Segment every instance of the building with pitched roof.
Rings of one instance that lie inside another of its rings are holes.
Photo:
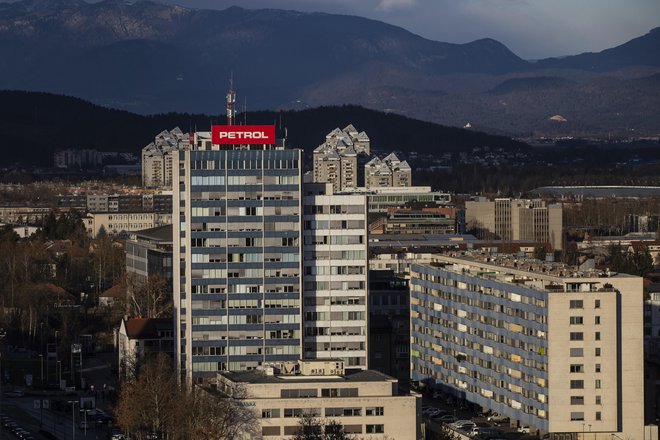
[[[160,353],[164,353],[173,358],[174,352],[174,322],[172,318],[131,318],[122,320],[118,334],[118,361],[120,378],[132,377],[139,368],[139,364],[150,356]]]
[[[326,135],[325,142],[315,149],[313,154],[314,182],[323,182],[332,183],[334,191],[341,191],[358,187],[360,183],[360,166],[370,155],[370,139],[364,131],[358,132],[352,124],[342,129],[336,128]]]
[[[393,187],[407,187],[411,186],[412,179],[411,172],[411,168],[407,161],[401,161],[394,152],[382,159],[375,157],[365,164],[365,188]]]
[[[155,140],[142,149],[142,178],[143,186],[148,187],[171,187],[172,183],[172,151],[189,147],[189,138],[181,130],[177,127],[170,131],[164,130],[155,137]]]

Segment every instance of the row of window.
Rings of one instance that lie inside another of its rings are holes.
[[[362,425],[353,425],[347,424],[342,426],[342,432],[349,435],[354,434],[362,434],[363,432],[369,434],[375,434],[384,433],[384,424],[370,424],[364,425],[364,431]],[[262,436],[264,437],[285,435],[286,436],[294,436],[300,434],[301,427],[298,424],[293,426],[285,426],[283,430],[278,426],[266,426],[262,427]],[[320,427],[315,430],[319,432],[305,432],[306,435],[314,436],[314,438],[320,438]],[[330,430],[335,428],[326,425],[326,433],[331,434]]]
[[[569,304],[569,308],[572,309],[583,309],[584,307],[584,300],[570,300]],[[601,303],[600,299],[595,299],[594,302],[594,307],[595,309],[599,309],[601,307]]]
[[[585,387],[585,381],[583,380],[571,380],[570,383],[570,388],[573,389],[584,389]],[[601,380],[597,378],[594,382],[594,388],[596,389],[600,389],[602,384]]]
[[[584,333],[582,332],[570,332],[570,333],[569,337],[571,341],[580,341],[584,340]],[[594,339],[597,341],[601,340],[601,332],[595,332]]]
[[[584,321],[583,316],[571,316],[569,319],[569,324],[574,325],[580,325],[584,324]],[[601,317],[599,316],[595,316],[594,319],[594,324],[596,325],[600,325],[601,323]]]

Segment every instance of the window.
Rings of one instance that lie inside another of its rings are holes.
[[[595,340],[599,341],[600,339],[601,341],[601,332],[595,332]]]
[[[595,316],[595,324],[597,325],[601,324],[601,317],[599,316]]]
[[[571,380],[570,383],[570,388],[573,389],[583,389],[584,387],[584,381],[582,380]],[[285,412],[285,416],[286,418],[286,414]]]
[[[584,371],[584,365],[582,364],[571,364],[570,367],[570,372],[573,373],[583,373]]]
[[[570,300],[570,302],[569,307],[572,309],[582,309],[583,307],[583,301],[581,300]]]
[[[280,410],[278,409],[263,409],[262,412],[262,418],[279,418],[280,416]]]
[[[571,395],[570,400],[571,405],[583,405],[584,403],[584,396],[572,396]]]
[[[595,356],[597,357],[601,356],[601,349],[600,347],[596,347],[595,350]]]
[[[595,371],[596,373],[600,373],[601,371],[601,364],[595,364]]]
[[[601,387],[601,381],[600,379],[596,379],[595,382],[595,387],[596,389],[600,389]]]
[[[371,408],[366,408],[365,411],[365,415],[368,416],[383,416],[384,414],[384,408],[382,407],[373,407]]]
[[[571,421],[584,421],[584,413],[582,412],[571,412]]]
[[[570,357],[583,357],[583,348],[570,348]]]
[[[598,396],[595,396],[595,403],[596,405],[600,405],[602,404],[602,400],[600,395],[596,395]]]
[[[595,420],[600,421],[602,420],[601,412],[596,412],[595,415]]]
[[[596,299],[595,302],[595,308],[598,309],[599,309],[601,304],[599,299]]]
[[[570,332],[570,340],[573,341],[580,341],[584,339],[583,332]]]
[[[579,325],[583,324],[583,317],[581,316],[571,316],[569,321],[571,325]]]
[[[366,433],[384,433],[384,425],[382,424],[367,424],[366,427]]]
[[[278,426],[266,426],[262,427],[262,436],[280,436],[280,427]]]

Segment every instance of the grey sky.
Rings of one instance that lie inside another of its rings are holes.
[[[169,2],[193,7],[222,9],[234,5],[250,8],[272,8],[350,14],[376,19],[405,28],[424,37],[440,41],[463,43],[486,37],[500,41],[521,57],[529,59],[576,54],[587,51],[598,51],[618,45],[646,33],[652,28],[660,26],[660,0],[165,0]]]

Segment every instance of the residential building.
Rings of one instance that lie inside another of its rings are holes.
[[[381,187],[408,187],[412,185],[411,168],[406,160],[401,161],[394,152],[382,159],[375,157],[365,165],[365,186],[367,189]]]
[[[270,362],[296,361],[300,356],[301,344],[302,240],[301,151],[297,149],[281,149],[270,145],[230,146],[212,144],[210,133],[197,132],[193,140],[194,149],[174,151],[173,179],[178,186],[173,199],[175,222],[174,243],[174,307],[177,343],[177,365],[186,379],[198,383],[215,379],[218,371],[251,370]]]
[[[432,264],[411,266],[411,358],[412,380],[438,388],[510,418],[514,423],[531,426],[542,433],[550,433],[552,438],[584,439],[585,426],[589,426],[595,440],[607,440],[613,438],[643,438],[644,420],[643,320],[641,303],[643,299],[642,278],[628,275],[580,271],[562,264],[510,256],[461,251],[437,256]]]
[[[83,150],[74,149],[58,150],[54,154],[54,166],[57,168],[76,168],[85,170],[99,168],[103,162],[103,158],[102,153],[96,150],[82,149]]]
[[[466,217],[467,229],[476,231],[479,238],[489,238],[500,239],[504,241],[514,241],[519,240],[536,242],[540,244],[547,243],[555,250],[561,250],[563,246],[563,235],[562,204],[547,205],[542,199],[527,200],[500,198],[490,201],[484,198],[479,198],[475,200],[466,202]]]
[[[242,391],[237,396],[240,406],[254,409],[261,427],[261,439],[292,439],[298,431],[300,417],[305,413],[319,418],[323,423],[332,420],[342,423],[345,433],[360,438],[378,440],[392,439],[401,440],[416,440],[421,438],[419,421],[421,410],[421,395],[399,395],[396,379],[373,370],[345,370],[342,360],[328,359],[311,361],[307,360],[301,361],[298,370],[270,367],[263,371],[237,372],[218,372],[218,391],[231,396],[237,388]]]
[[[125,247],[126,251],[126,273],[134,278],[139,285],[145,283],[150,275],[159,274],[163,276],[168,286],[171,290],[172,284],[172,264],[173,252],[172,245],[173,239],[172,235],[173,231],[173,225],[166,225],[142,230],[131,233],[126,241]]]
[[[95,213],[88,213],[82,220],[88,235],[94,237],[103,231],[108,234],[114,234],[137,231],[150,228],[167,225],[172,223],[172,213],[148,212],[99,212]]]
[[[118,370],[120,379],[133,377],[138,370],[141,362],[159,353],[164,353],[173,358],[174,350],[174,321],[170,318],[131,318],[122,320],[118,334]]]
[[[144,187],[161,187],[172,188],[172,180],[173,151],[190,147],[189,142],[190,136],[184,133],[177,127],[170,131],[165,130],[158,134],[152,142],[142,149],[142,182]]]
[[[368,289],[367,220],[366,196],[357,194],[335,194],[331,183],[304,184],[304,257],[303,261],[304,273],[303,306],[304,358],[332,359],[341,358],[348,367],[366,369],[368,365],[367,349],[368,343],[368,312],[367,293]]]
[[[323,183],[327,182],[332,183],[335,192],[357,188],[363,179],[360,175],[360,170],[370,153],[370,140],[365,132],[358,132],[353,125],[349,125],[342,130],[336,128],[326,135],[325,142],[315,149],[313,155],[313,182]]]

